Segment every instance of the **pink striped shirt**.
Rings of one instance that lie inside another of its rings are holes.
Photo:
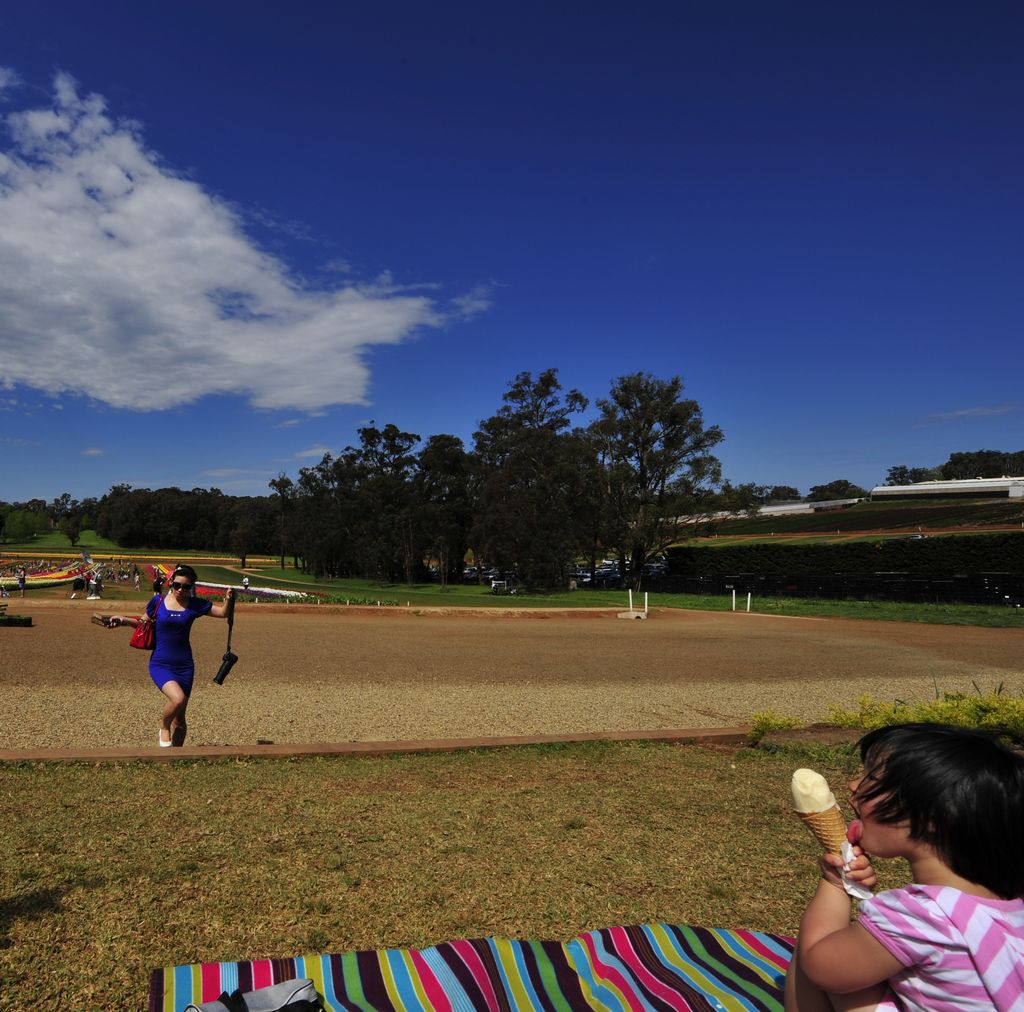
[[[888,981],[901,1009],[928,1012],[966,1012],[997,1009],[1001,1012],[1024,1012],[1024,900],[993,900],[969,895],[950,887],[912,885],[905,888],[886,891],[860,904],[860,924],[907,968]]]

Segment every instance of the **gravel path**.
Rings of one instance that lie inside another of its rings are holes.
[[[306,743],[722,726],[746,723],[754,712],[766,709],[811,720],[823,717],[831,704],[852,706],[863,692],[884,699],[932,699],[935,692],[1006,686],[1006,691],[1024,692],[1024,631],[678,611],[653,611],[648,621],[619,621],[613,613],[464,613],[251,604],[238,607],[232,647],[241,659],[222,688],[210,683],[224,649],[226,626],[204,618],[192,630],[199,675],[190,710],[190,744]],[[155,746],[161,697],[146,675],[147,656],[128,647],[126,630],[106,630],[89,622],[93,610],[121,611],[115,602],[28,600],[11,610],[34,616],[32,629],[0,628],[0,748]]]

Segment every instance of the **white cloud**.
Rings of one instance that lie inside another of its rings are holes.
[[[240,478],[254,476],[258,478],[273,477],[277,473],[263,468],[214,468],[205,470],[201,473],[206,477],[219,478]]]
[[[11,68],[0,65],[0,99],[5,91],[11,90],[20,84],[20,76]]]
[[[107,450],[95,447],[92,447],[81,450],[81,455],[89,457],[97,457],[104,456]]]
[[[452,300],[459,315],[464,319],[469,319],[489,309],[492,303],[493,284],[479,285],[469,292]]]
[[[80,96],[70,76],[56,75],[53,108],[21,110],[5,119],[13,143],[0,156],[0,385],[22,384],[52,394],[76,392],[116,407],[144,410],[163,409],[217,393],[240,394],[257,408],[314,410],[331,405],[364,403],[370,377],[363,355],[372,346],[400,343],[418,328],[442,326],[450,317],[420,290],[396,287],[387,273],[371,285],[341,284],[327,290],[306,288],[245,234],[239,213],[167,167],[144,144],[139,124],[112,120],[100,95]],[[485,299],[471,295],[460,313],[485,307]]]
[[[335,451],[332,448],[321,445],[317,445],[295,453],[295,457],[301,459],[311,458],[322,459],[325,454],[329,454],[333,455]]]
[[[1003,405],[984,406],[960,409],[947,412],[935,413],[916,423],[915,427],[920,427],[963,419],[986,417],[996,417],[1019,412],[1024,410],[1024,405],[1016,404],[1001,404]]]

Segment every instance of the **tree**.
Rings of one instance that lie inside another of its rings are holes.
[[[418,510],[427,549],[437,556],[441,587],[446,587],[450,579],[460,576],[467,547],[473,512],[471,477],[472,462],[461,440],[452,435],[443,434],[430,437],[418,456],[414,482]]]
[[[240,568],[244,569],[247,564],[247,556],[261,542],[260,517],[257,509],[253,508],[254,499],[236,499],[235,518],[230,537],[230,546],[232,551],[239,556]]]
[[[816,502],[857,498],[863,498],[868,495],[867,491],[845,479],[838,479],[829,483],[811,487],[806,502]]]
[[[696,401],[682,398],[683,382],[679,376],[664,381],[645,373],[637,373],[617,378],[607,399],[597,401],[601,413],[589,429],[600,445],[609,475],[609,498],[614,536],[619,540],[621,563],[629,556],[629,580],[638,588],[647,558],[662,551],[678,537],[678,518],[707,512],[713,488],[720,480],[721,464],[711,451],[724,437],[718,426],[705,426],[702,412]]]
[[[898,465],[888,468],[885,486],[901,486],[935,480],[940,476],[937,468],[909,467],[905,465]]]
[[[278,527],[280,555],[280,567],[283,571],[285,566],[286,516],[290,508],[295,491],[294,483],[281,471],[277,477],[269,482],[269,487],[273,488],[278,497]]]
[[[16,509],[8,513],[4,525],[4,535],[6,540],[10,542],[19,542],[31,540],[37,534],[45,532],[48,527],[48,522],[45,514],[41,511],[29,509]]]
[[[990,450],[980,450],[971,452],[956,452],[951,454],[947,462],[938,469],[942,478],[948,480],[957,480],[975,478],[997,478],[1007,475],[1018,475],[1024,473],[1024,450],[1013,453]]]
[[[68,516],[69,516],[79,511],[79,503],[71,497],[70,492],[64,492],[62,495],[54,499],[49,508],[51,517],[57,522]]]
[[[565,579],[565,568],[577,549],[580,539],[579,509],[583,496],[579,456],[586,442],[567,432],[572,414],[585,410],[587,399],[573,389],[564,394],[555,369],[547,369],[535,378],[528,372],[519,373],[503,396],[504,404],[494,416],[482,422],[475,438],[477,474],[480,490],[480,506],[473,534],[473,547],[481,547],[487,559],[506,571],[515,568],[526,585],[540,589],[559,587]]]
[[[361,444],[359,458],[364,470],[364,476],[359,492],[361,507],[361,542],[375,575],[382,580],[394,579],[401,573],[408,584],[413,584],[417,567],[422,565],[422,547],[412,479],[416,464],[414,448],[421,438],[418,434],[401,431],[396,425],[388,424],[381,430],[372,425],[358,429]]]
[[[71,546],[74,547],[77,545],[82,529],[79,517],[72,515],[68,515],[61,518],[58,525],[59,531],[68,538]]]
[[[768,502],[769,486],[752,483],[744,483],[734,486],[730,481],[726,480],[722,484],[720,489],[715,496],[713,502],[715,512],[745,513],[751,516],[756,515],[760,508]]]
[[[724,481],[714,500],[715,511],[725,511],[737,513],[745,512],[752,516],[756,515],[761,507],[777,503],[800,501],[800,494],[798,488],[781,485],[771,486],[752,483],[744,483],[734,486],[728,481]]]
[[[359,508],[357,497],[364,471],[357,451],[348,446],[337,459],[326,453],[316,466],[300,469],[297,483],[293,524],[293,534],[303,572],[312,572],[315,577],[335,577],[356,572],[355,559],[356,553],[354,532],[359,522]]]

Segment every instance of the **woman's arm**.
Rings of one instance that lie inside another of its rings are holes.
[[[125,626],[136,627],[139,623],[139,619],[125,616],[111,616],[108,628],[116,628],[123,625]]]
[[[213,605],[209,613],[213,617],[224,618],[229,615],[234,596],[234,589],[228,589],[225,594],[224,602],[219,605]]]
[[[823,876],[801,922],[798,943],[801,968],[810,980],[827,991],[843,994],[885,981],[905,968],[886,948],[858,924],[849,922],[852,902],[837,872],[843,861],[837,856],[828,854],[822,860]],[[860,852],[851,864],[848,877],[870,888],[876,883],[877,877],[867,858]]]

